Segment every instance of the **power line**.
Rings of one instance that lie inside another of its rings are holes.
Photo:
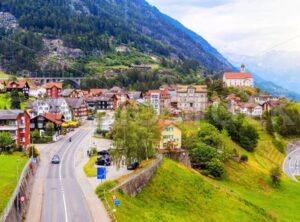
[[[262,55],[266,54],[266,53],[271,51],[273,49],[286,44],[289,43],[289,42],[294,40],[300,37],[300,34],[297,35],[286,40],[278,43],[267,49],[263,51],[262,51],[260,55]]]

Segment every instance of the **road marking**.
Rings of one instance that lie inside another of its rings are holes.
[[[61,188],[63,200],[65,215],[65,222],[68,222],[68,215],[66,201],[65,194],[63,186],[62,177],[62,164],[66,151],[70,149],[69,148],[72,146],[68,146],[67,149],[66,148],[62,156],[61,161],[59,168],[59,176]]]

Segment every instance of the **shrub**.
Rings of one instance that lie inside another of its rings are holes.
[[[241,147],[242,147],[247,150],[247,151],[252,152],[256,146],[259,138],[259,136],[257,132],[256,128],[251,125],[247,124],[246,124],[242,126],[240,130],[240,143]]]
[[[39,156],[40,154],[37,148],[33,145],[32,145],[28,147],[28,157],[32,157],[33,156],[35,158]]]
[[[107,181],[99,185],[96,189],[96,193],[101,200],[104,200],[104,193],[107,192],[117,185],[117,182],[115,181]]]
[[[248,156],[245,154],[243,154],[240,159],[242,163],[243,162],[247,162],[248,160]]]
[[[280,185],[281,179],[281,171],[279,167],[280,166],[275,166],[277,167],[272,168],[270,172],[270,176],[271,178],[272,184],[274,187],[278,187]]]
[[[94,146],[92,149],[91,147],[90,154],[92,156],[97,154],[97,150]]]
[[[207,169],[210,175],[211,175],[216,178],[221,178],[223,176],[224,172],[224,164],[218,159],[215,158],[213,159],[208,163],[207,167],[208,167]]]

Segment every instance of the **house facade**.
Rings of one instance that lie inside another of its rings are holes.
[[[198,112],[203,111],[208,107],[207,86],[205,85],[193,85],[195,86],[189,85],[191,86],[178,86],[177,91],[177,95],[178,99],[177,103],[178,109],[187,112]]]
[[[253,88],[254,86],[254,81],[253,77],[251,73],[245,71],[245,67],[243,64],[241,67],[241,71],[239,72],[225,72],[223,76],[223,83],[228,87],[249,87]]]
[[[89,108],[96,110],[113,110],[114,108],[114,104],[116,103],[115,99],[116,101],[115,95],[112,93],[104,93],[104,94],[98,97],[87,98],[86,100],[86,104],[87,102]]]
[[[244,114],[248,116],[257,117],[261,117],[263,113],[263,107],[260,105],[253,103],[240,103],[236,112],[239,113]]]
[[[163,120],[165,121],[160,121],[159,124],[161,128],[161,139],[157,148],[161,150],[165,149],[169,149],[173,150],[177,149],[181,149],[182,143],[182,137],[181,130],[177,127],[175,123],[171,121]]]
[[[146,93],[145,97],[145,101],[151,104],[151,105],[155,110],[158,116],[164,109],[169,109],[170,107],[170,101],[171,103],[170,96],[168,90],[163,89],[160,89],[156,90],[150,90]]]
[[[64,121],[64,119],[63,115],[59,114],[44,113],[39,115],[38,115],[31,119],[30,122],[30,129],[31,131],[38,130],[40,133],[46,130],[48,122],[49,123],[53,123],[55,131],[56,131],[58,135],[60,134],[61,130],[61,126]]]
[[[16,81],[11,81],[6,84],[6,91],[9,92],[16,90],[16,91],[21,92],[23,93],[25,98],[28,99],[29,97],[29,92],[30,88],[29,83],[25,80],[20,80]]]
[[[64,116],[66,122],[68,122],[72,120],[72,111],[65,99],[61,98],[55,98],[57,99],[51,98],[53,99],[37,100],[33,101],[33,102],[28,104],[27,107],[31,116],[31,118],[44,113],[61,114]]]
[[[83,120],[82,121],[86,119],[88,115],[88,105],[84,99],[85,98],[66,98],[66,101],[69,106],[72,110],[74,119],[81,120]]]
[[[69,98],[79,98],[83,97],[83,93],[79,90],[71,89],[65,89],[64,91],[63,89],[62,96],[62,97]]]
[[[46,89],[46,95],[50,98],[56,98],[61,97],[63,89],[62,84],[61,82],[49,82],[51,83],[47,83],[45,87]]]
[[[27,147],[30,143],[30,118],[29,114],[25,111],[21,110],[0,110],[0,131],[3,132],[7,132],[11,133],[12,137],[15,141],[17,145],[22,145],[20,146]]]

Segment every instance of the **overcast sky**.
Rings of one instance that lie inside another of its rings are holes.
[[[227,56],[234,54],[237,55],[258,56],[271,49],[279,51],[300,51],[300,0],[147,0],[150,4],[154,5],[163,12],[178,20],[187,27],[199,34],[207,40],[222,53]]]

